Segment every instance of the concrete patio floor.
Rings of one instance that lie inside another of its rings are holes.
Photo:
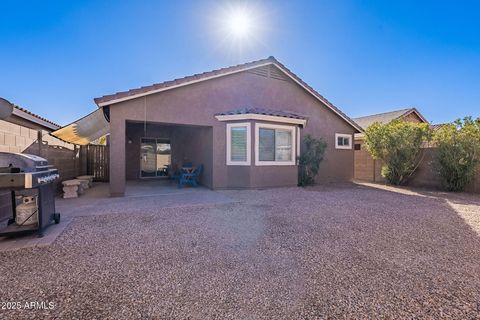
[[[228,203],[232,201],[231,198],[222,193],[216,192],[204,187],[200,186],[196,188],[186,187],[179,189],[174,181],[170,180],[135,180],[127,182],[125,197],[110,197],[108,183],[96,183],[82,195],[77,198],[69,199],[57,199],[56,205],[58,212],[67,217],[73,217],[116,213],[139,212],[146,209],[157,208],[168,208],[203,205],[210,205],[220,203]]]

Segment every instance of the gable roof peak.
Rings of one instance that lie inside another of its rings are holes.
[[[365,129],[372,124],[376,122],[384,124],[388,123],[392,121],[406,116],[414,112],[423,122],[428,123],[427,119],[414,107],[410,107],[412,108],[407,108],[401,109],[380,113],[354,118],[353,119],[356,123],[360,125],[364,129]]]
[[[232,74],[249,70],[263,66],[273,64],[282,72],[297,84],[312,95],[339,116],[350,125],[360,132],[363,132],[362,128],[324,97],[316,91],[294,73],[272,56],[263,59],[218,69],[173,80],[142,87],[96,98],[94,100],[98,107],[101,107],[145,96],[167,90],[200,82]]]

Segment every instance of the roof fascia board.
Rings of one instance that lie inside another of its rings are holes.
[[[14,109],[11,115],[14,115],[39,125],[53,130],[56,130],[60,128],[59,126],[55,125],[44,120],[38,118],[19,109],[15,108]]]
[[[426,119],[416,108],[412,108],[412,109],[408,111],[404,114],[401,116],[403,117],[407,116],[412,113],[415,113],[423,122],[428,123],[429,123]]]
[[[292,75],[283,68],[274,62],[273,64],[285,74],[313,96],[327,107],[356,129],[360,132],[363,132],[363,129],[357,124],[352,120],[347,118],[329,105],[329,103],[328,103],[319,97],[313,92],[298,80]]]
[[[363,129],[352,120],[347,118],[342,114],[333,108],[325,101],[319,97],[291,74],[284,69],[283,67],[272,61],[269,61],[264,63],[244,68],[240,68],[236,70],[207,77],[200,79],[189,81],[183,83],[162,88],[121,98],[112,100],[111,101],[101,102],[97,104],[100,107],[106,106],[137,98],[169,90],[176,88],[185,86],[200,82],[209,80],[233,74],[257,68],[268,65],[274,65],[286,75],[305,90],[308,92],[328,108],[360,132],[363,132]]]
[[[214,117],[220,121],[226,121],[249,120],[261,120],[265,121],[278,122],[294,124],[305,126],[308,120],[302,119],[298,119],[279,116],[274,116],[258,114],[249,113],[247,114],[225,115],[218,115]]]
[[[244,68],[224,73],[214,75],[200,79],[189,81],[179,84],[166,87],[129,96],[105,102],[98,103],[98,106],[101,107],[114,104],[133,99],[165,91],[197,83],[217,78],[237,73],[249,70],[268,65],[272,64],[274,63],[270,61],[268,62],[257,65]]]

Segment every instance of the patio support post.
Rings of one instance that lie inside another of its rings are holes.
[[[110,162],[109,174],[110,192],[110,196],[124,196],[125,192],[126,174],[125,165],[126,157],[125,152],[126,130],[126,121],[121,117],[116,116],[116,114],[111,112],[110,127],[111,127],[110,140],[110,146],[109,150],[110,154],[109,158]]]

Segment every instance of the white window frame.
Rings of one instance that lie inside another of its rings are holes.
[[[251,166],[251,125],[248,121],[244,123],[227,123],[226,126],[226,164],[229,166]],[[239,128],[237,127],[246,128],[246,146],[247,150],[246,161],[231,161],[231,129],[234,128]]]
[[[352,135],[350,134],[344,134],[336,133],[335,136],[335,145],[336,149],[352,149],[352,144],[353,140],[352,139]],[[338,145],[338,139],[339,137],[344,138],[349,138],[349,145],[347,146],[342,146]]]
[[[272,124],[262,123],[255,123],[255,166],[287,166],[296,165],[296,126],[289,126]],[[289,130],[291,132],[292,136],[291,161],[259,161],[259,132],[260,128]]]

